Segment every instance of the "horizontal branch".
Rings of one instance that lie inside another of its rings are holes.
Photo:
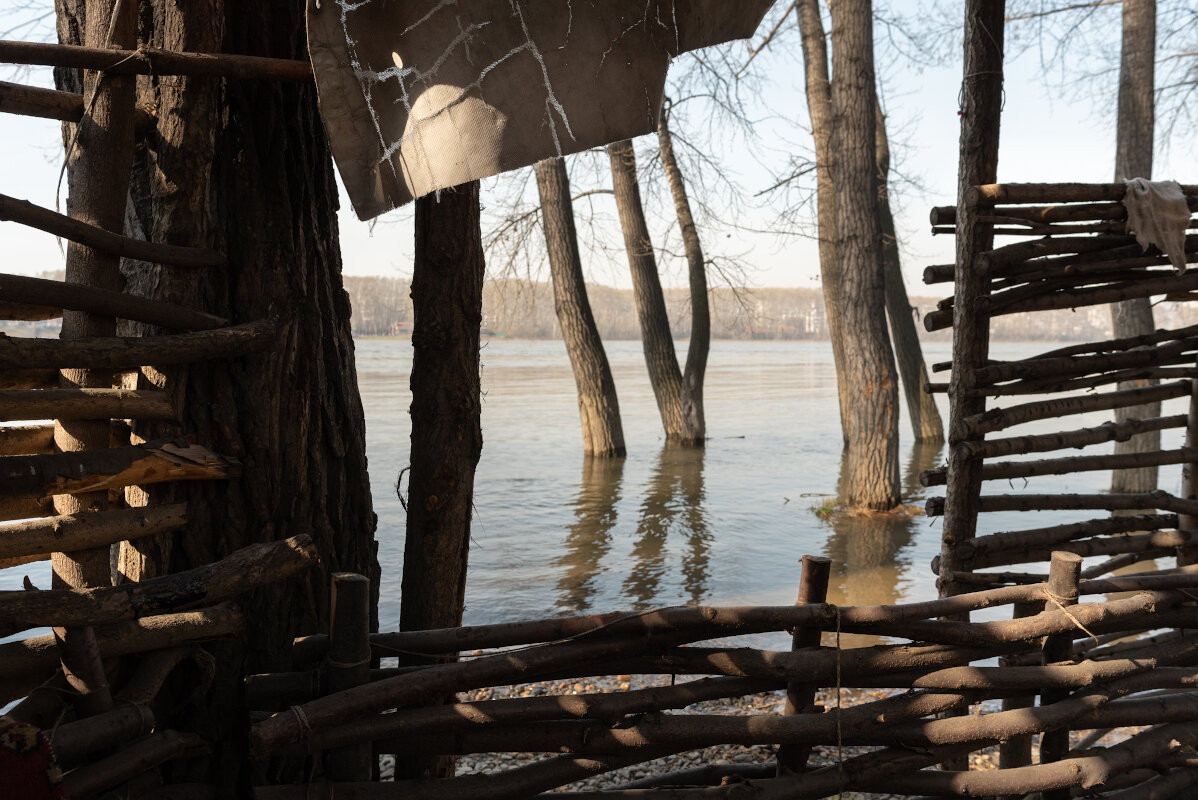
[[[55,452],[54,437],[54,427],[52,423],[43,425],[9,426],[0,426],[0,456],[41,454]]]
[[[31,203],[0,194],[0,221],[11,221],[44,231],[105,253],[165,265],[185,267],[219,267],[226,263],[225,255],[215,250],[154,243],[121,235],[83,222]]]
[[[0,81],[0,113],[5,113],[51,119],[69,122],[79,122],[83,113],[83,98],[81,94]],[[154,128],[156,124],[154,116],[138,106],[134,111],[136,128],[144,131]]]
[[[226,602],[206,609],[143,617],[136,620],[109,625],[96,626],[94,630],[100,654],[107,659],[201,642],[233,635],[244,629],[244,616],[235,603]],[[53,635],[48,634],[0,644],[0,676],[53,671],[58,664],[59,654]],[[13,698],[3,697],[5,702]]]
[[[1164,366],[1159,367],[1133,368],[1084,377],[1059,380],[1049,377],[1036,380],[1025,380],[989,387],[965,390],[968,396],[994,397],[1039,394],[1050,394],[1086,390],[1132,381],[1173,381],[1181,379],[1191,380],[1198,379],[1198,369],[1191,367]]]
[[[1048,451],[1067,448],[1078,448],[1111,441],[1125,441],[1140,433],[1186,427],[1187,415],[1173,415],[1175,416],[1144,419],[1129,418],[1121,422],[1108,422],[1098,426],[1059,433],[1030,435],[987,440],[960,442],[955,447],[962,458],[977,459]]]
[[[162,440],[134,446],[74,452],[0,458],[0,497],[50,497],[54,495],[96,491],[135,485],[194,480],[222,480],[240,476],[240,462],[218,455],[201,446],[185,441]]]
[[[9,302],[68,309],[141,322],[177,330],[209,330],[228,326],[230,322],[217,316],[170,303],[76,283],[5,274],[0,274],[0,294]]]
[[[1120,469],[1188,463],[1198,463],[1198,448],[1183,448],[1179,450],[1108,454],[1085,456],[1077,456],[1036,460],[1011,461],[983,464],[980,476],[982,480],[1005,480],[1047,475],[1057,475],[1099,470]],[[920,483],[926,487],[947,485],[947,468],[942,467],[921,472]]]
[[[57,339],[0,337],[0,367],[12,367],[33,363],[59,368],[70,367],[129,369],[150,365],[156,367],[245,356],[268,348],[274,341],[275,326],[271,321],[263,320],[220,329],[160,336],[138,337],[100,337],[65,340]]]
[[[1050,548],[1054,545],[1092,536],[1107,536],[1138,531],[1152,531],[1178,527],[1178,514],[1159,514],[1106,517],[1085,521],[1018,531],[999,532],[959,542],[956,547],[959,558],[965,561],[984,554],[1013,550],[1025,550],[1031,548]]]
[[[1006,381],[1054,376],[1060,378],[1078,377],[1098,372],[1104,372],[1119,369],[1176,363],[1183,363],[1182,358],[1198,344],[1198,337],[1191,336],[1178,341],[1165,342],[1149,348],[1091,355],[1043,356],[1014,362],[994,363],[974,369],[974,381],[976,386],[987,386]],[[1191,354],[1185,361],[1194,360]]]
[[[51,419],[106,419],[174,420],[178,415],[166,391],[153,389],[144,390],[83,388],[73,389],[18,390],[0,393],[0,421]]]
[[[1077,414],[1142,405],[1190,395],[1192,384],[1188,381],[1178,381],[1163,385],[1088,395],[1074,396],[1027,403],[1006,408],[993,408],[979,414],[965,418],[964,426],[968,436],[979,436],[1024,423]]]
[[[245,593],[265,584],[282,580],[317,564],[319,557],[309,536],[301,535],[281,541],[249,545],[212,564],[139,583],[114,587],[78,590],[0,591],[0,631],[17,631],[35,627],[65,627],[83,625],[96,625],[181,610],[189,606],[218,603]]]
[[[967,563],[971,569],[979,569],[1016,564],[1048,563],[1052,552],[1060,551],[1074,553],[1085,557],[1106,556],[1162,550],[1190,545],[1198,540],[1198,531],[1158,531],[1121,536],[1078,540],[1055,544],[1048,548],[1031,548],[1023,550],[1011,550],[992,552],[975,557]],[[934,558],[933,564],[939,566]]]
[[[1198,501],[1182,499],[1160,490],[1142,494],[1043,494],[985,495],[979,498],[979,510],[984,512],[1005,511],[1033,511],[1098,509],[1109,510],[1137,510],[1156,509],[1176,512],[1181,514],[1198,515]],[[929,516],[940,516],[943,512],[944,498],[929,498],[925,508]]]
[[[308,61],[213,53],[180,52],[144,47],[133,50],[108,49],[70,45],[9,41],[0,41],[0,62],[105,71],[114,74],[178,75],[261,80],[309,82],[313,80],[312,67]]]
[[[58,388],[60,375],[58,369],[42,368],[8,368],[0,370],[0,391],[15,390],[44,389]],[[0,338],[0,343],[5,342],[5,338]]]
[[[45,306],[34,306],[0,300],[0,319],[16,321],[44,321],[59,318],[62,314],[62,309]]]
[[[989,184],[971,188],[967,193],[967,202],[988,205],[996,203],[1025,204],[1038,204],[1120,202],[1127,193],[1126,184],[1120,182],[1105,184],[1061,183],[1023,183]],[[1181,185],[1182,193],[1188,196],[1198,194],[1198,185]]]
[[[0,560],[17,556],[81,551],[178,529],[187,523],[186,503],[177,504],[112,510],[101,512],[86,512],[33,521],[0,526]]]

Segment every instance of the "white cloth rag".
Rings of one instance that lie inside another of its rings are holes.
[[[1185,240],[1190,214],[1186,198],[1179,184],[1173,181],[1152,181],[1142,178],[1134,178],[1124,182],[1127,188],[1122,202],[1128,213],[1127,230],[1135,235],[1138,243],[1146,250],[1153,244],[1166,254],[1179,275],[1186,270]]]

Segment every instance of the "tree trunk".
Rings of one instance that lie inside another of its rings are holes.
[[[366,574],[377,587],[373,513],[366,464],[363,414],[357,387],[348,298],[342,287],[336,211],[337,188],[313,86],[277,82],[149,77],[138,80],[143,99],[156,109],[157,127],[133,166],[131,203],[126,221],[130,234],[178,244],[211,246],[228,254],[228,265],[212,270],[182,270],[124,261],[130,293],[187,304],[236,322],[275,318],[279,347],[241,359],[206,362],[155,376],[179,398],[183,431],[214,452],[238,457],[246,467],[238,479],[144,488],[150,502],[188,501],[188,526],[173,537],[173,546],[142,550],[123,548],[122,568],[130,581],[209,563],[251,543],[282,539],[299,530],[312,536],[323,567],[247,595],[246,637],[207,645],[217,655],[218,675],[202,706],[179,707],[159,724],[197,731],[214,744],[214,757],[175,766],[174,779],[216,783],[222,796],[237,796],[246,784],[248,766],[240,733],[246,714],[239,701],[242,674],[289,669],[293,637],[327,629],[328,574],[339,570]],[[303,7],[292,3],[177,3],[158,0],[140,5],[140,41],[152,45],[305,60]],[[82,1],[59,0],[59,24],[67,42],[83,28]],[[71,89],[74,76],[62,70],[59,85]],[[189,696],[195,686],[185,686],[177,697]]]
[[[798,0],[796,7],[804,64],[806,92],[815,150],[817,177],[817,217],[820,269],[825,309],[836,371],[842,434],[847,445],[850,390],[848,386],[840,301],[841,289],[839,266],[836,253],[836,222],[833,173],[834,157],[831,148],[831,136],[834,123],[828,67],[827,44],[818,0]]]
[[[849,506],[885,511],[900,503],[897,377],[883,310],[885,306],[875,158],[875,78],[873,56],[872,3],[868,0],[838,0],[831,5],[833,24],[833,71],[832,100],[835,117],[831,146],[836,162],[835,207],[837,225],[836,246],[843,295],[854,299],[841,308],[843,329],[853,333],[844,340],[846,382],[852,400],[848,414],[847,477],[843,502]]]
[[[412,287],[414,314],[412,382],[412,439],[407,508],[407,526],[402,583],[401,630],[454,627],[462,622],[475,468],[482,450],[479,329],[481,325],[484,260],[481,239],[478,185],[477,181],[416,200],[416,251]]]
[[[587,296],[578,245],[568,178],[563,157],[544,160],[536,165],[536,173],[554,293],[554,307],[573,370],[578,394],[584,452],[590,457],[623,457],[626,452],[617,396],[609,363],[598,332]]]
[[[1152,178],[1154,123],[1154,64],[1156,45],[1156,0],[1123,0],[1123,32],[1118,101],[1115,181],[1121,181],[1137,177]],[[1147,297],[1111,304],[1114,337],[1119,338],[1150,333],[1155,327],[1152,308]],[[1157,489],[1158,467],[1113,470],[1111,491],[1121,493],[1142,493]],[[1136,453],[1160,450],[1160,433],[1140,434],[1125,442],[1115,443],[1115,453]],[[1160,403],[1121,409],[1115,420],[1156,417],[1160,415]],[[1153,384],[1152,379],[1119,383],[1121,388],[1134,388]]]
[[[687,260],[691,314],[691,331],[685,367],[683,371],[683,411],[688,426],[700,445],[705,438],[705,416],[703,400],[703,389],[711,337],[710,307],[706,274],[706,263],[691,210],[682,173],[675,158],[668,123],[668,109],[663,109],[658,129],[659,145],[664,169],[674,203]]]
[[[475,470],[482,451],[480,363],[480,336],[484,263],[480,223],[479,184],[475,181],[417,199],[415,257],[411,293],[414,312],[411,421],[412,425],[406,532],[401,593],[400,631],[458,627],[462,623],[469,548]],[[425,756],[396,753],[395,774],[397,778],[452,777],[455,761],[452,757]],[[429,663],[418,657],[402,659],[405,664]]]
[[[916,328],[914,315],[904,284],[894,222],[889,202],[888,185],[890,154],[884,116],[878,105],[876,115],[877,143],[878,207],[882,238],[882,254],[884,265],[886,305],[897,363],[913,433],[917,442],[940,444],[944,442],[944,428],[934,396],[922,390],[929,378]]]
[[[703,446],[703,432],[692,427],[693,420],[685,412],[683,376],[675,353],[660,281],[641,201],[634,153],[631,141],[623,140],[607,146],[612,171],[614,191],[631,272],[647,367],[668,443],[692,446]]]

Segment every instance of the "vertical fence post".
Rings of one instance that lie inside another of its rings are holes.
[[[804,554],[802,561],[802,569],[796,605],[802,605],[825,602],[829,580],[831,559]],[[790,715],[802,713],[811,708],[818,686],[789,680],[783,714]],[[779,747],[777,759],[779,775],[805,771],[810,747],[784,744]],[[821,630],[817,627],[797,626],[792,633],[792,651],[820,646]]]
[[[1083,557],[1074,553],[1054,551],[1051,556],[1049,579],[1047,586],[1050,598],[1046,605],[1046,611],[1077,604],[1079,595],[1078,584]],[[1066,727],[1041,733],[1040,764],[1046,764],[1061,760],[1068,751],[1070,730]],[[1072,660],[1074,633],[1072,628],[1066,632],[1047,636],[1044,642],[1042,656],[1042,664]],[[1070,694],[1068,689],[1045,689],[1040,692],[1040,705],[1046,706],[1064,699]],[[1044,791],[1042,800],[1069,800],[1070,789]]]
[[[1032,765],[1032,734],[1023,734],[1001,741],[999,747],[999,768],[1005,769]],[[1035,694],[1023,696],[1003,698],[1001,709],[1006,711],[1032,707],[1035,703]],[[1036,615],[1045,609],[1043,603],[1021,602],[1015,604],[1013,610],[1013,618],[1018,619]]]
[[[1185,447],[1189,448],[1198,447],[1198,379],[1191,382],[1191,392],[1185,440]],[[1191,500],[1198,499],[1198,464],[1187,460],[1182,466],[1182,481],[1181,492],[1183,499]],[[1177,548],[1177,566],[1185,566],[1198,563],[1198,546],[1187,545]],[[1180,514],[1178,528],[1183,531],[1198,531],[1198,516],[1187,514]]]
[[[330,644],[326,660],[327,690],[331,694],[368,682],[371,657],[369,636],[370,616],[370,581],[365,576],[353,573],[335,573],[331,576],[330,611]],[[355,782],[370,781],[373,773],[373,749],[370,741],[328,751],[326,758],[326,773],[329,780]]]

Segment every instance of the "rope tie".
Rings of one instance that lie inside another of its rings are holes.
[[[1060,597],[1045,588],[1044,593],[1046,600],[1054,605],[1065,614],[1065,615],[1076,627],[1097,643],[1099,638],[1086,628],[1068,609],[1061,601],[1064,600],[1071,600],[1074,598],[1068,598]]]
[[[372,660],[372,655],[368,654],[365,658],[355,662],[344,662],[338,661],[330,657],[326,656],[326,664],[331,667],[342,669],[351,669],[370,664]]]
[[[311,734],[312,730],[308,719],[303,709],[300,705],[291,705],[290,709],[299,724],[301,733],[300,740],[304,745],[305,752],[311,754]]]

